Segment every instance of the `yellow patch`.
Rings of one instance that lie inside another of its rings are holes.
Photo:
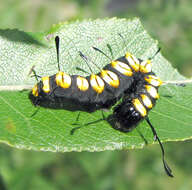
[[[133,73],[130,67],[126,64],[122,62],[118,61],[112,61],[111,64],[111,66],[121,73],[127,76],[132,76],[133,74]]]
[[[37,84],[32,88],[32,92],[33,96],[37,97],[39,95],[38,92],[38,88]]]
[[[160,98],[159,97],[159,94],[157,93],[157,89],[154,87],[150,85],[145,85],[145,87],[147,91],[150,95],[152,97],[156,99]]]
[[[8,119],[6,122],[5,129],[10,133],[15,134],[16,132],[16,127],[13,121],[14,120]]]
[[[142,61],[140,65],[140,72],[147,73],[151,72],[152,70],[152,65],[151,60],[144,60],[146,61]]]
[[[71,77],[67,74],[63,72],[59,71],[56,75],[56,76],[55,80],[57,85],[63,88],[69,88],[71,85]]]
[[[92,87],[96,92],[100,94],[101,93],[102,93],[104,89],[104,84],[105,86],[104,82],[98,75],[92,74],[90,78],[90,83]]]
[[[125,54],[125,57],[127,60],[130,66],[137,72],[139,71],[140,65],[139,60],[131,54],[128,52]]]
[[[47,75],[46,77],[42,77],[43,87],[44,88],[42,88],[45,93],[49,93],[50,91],[49,78]]]
[[[101,70],[101,76],[105,82],[109,84],[111,86],[115,88],[117,88],[119,85],[119,81],[118,76],[114,73],[108,70]]]
[[[144,94],[141,94],[141,96],[143,103],[147,108],[151,109],[153,106],[152,102],[149,97]]]
[[[160,80],[161,79],[153,75],[149,75],[145,77],[145,81],[146,81],[150,84],[156,87],[161,86],[163,82]]]
[[[139,100],[140,99],[135,98],[137,99],[133,99],[133,104],[136,110],[140,113],[142,117],[145,117],[147,114],[147,110],[146,109]]]
[[[78,90],[85,91],[89,88],[89,84],[86,78],[79,76],[78,75],[77,79],[76,83],[77,81],[77,87],[80,89]]]

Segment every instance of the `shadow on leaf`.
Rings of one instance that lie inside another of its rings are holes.
[[[29,44],[34,44],[40,46],[44,46],[46,45],[42,43],[29,34],[25,32],[21,31],[20,31],[17,29],[0,29],[0,35],[2,38],[6,38],[7,40],[15,42],[19,42]]]

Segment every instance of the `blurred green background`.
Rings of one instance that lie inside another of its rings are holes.
[[[73,189],[84,190],[88,189],[107,190],[122,190],[126,189],[159,190],[173,189],[180,190],[188,190],[192,189],[192,159],[192,142],[186,141],[184,142],[176,142],[164,144],[166,151],[166,157],[174,172],[175,178],[173,179],[168,178],[164,172],[161,157],[160,150],[158,145],[148,146],[141,150],[117,151],[113,152],[109,151],[104,152],[92,153],[85,152],[79,153],[60,153],[40,152],[22,151],[11,148],[5,145],[0,145],[0,190],[9,189],[13,190],[34,189],[48,190],[63,189]],[[120,17],[127,18],[140,17],[142,23],[151,36],[159,41],[162,49],[162,54],[185,76],[192,76],[192,1],[188,0],[85,0],[0,0],[0,28],[18,28],[27,31],[45,31],[49,29],[51,25],[62,21],[90,18]]]

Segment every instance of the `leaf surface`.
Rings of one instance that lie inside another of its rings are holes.
[[[113,129],[109,123],[102,119],[101,111],[97,111],[92,113],[81,112],[78,123],[78,125],[73,125],[78,115],[78,112],[40,108],[36,114],[32,117],[30,116],[38,109],[33,106],[28,98],[29,91],[20,91],[23,89],[30,89],[36,82],[34,78],[29,77],[32,67],[39,76],[47,76],[55,74],[57,71],[56,53],[54,39],[56,35],[60,35],[60,54],[61,70],[71,74],[80,74],[86,77],[86,73],[75,69],[78,67],[89,72],[86,64],[79,55],[79,50],[86,55],[101,68],[110,62],[107,57],[93,50],[92,46],[96,47],[100,49],[113,59],[117,58],[124,55],[127,50],[139,58],[146,59],[154,55],[158,48],[157,42],[153,40],[145,30],[138,19],[129,20],[112,18],[112,19],[80,21],[71,23],[61,23],[52,27],[49,32],[39,33],[29,33],[16,30],[0,30],[0,118],[0,141],[14,147],[25,149],[31,149],[35,150],[64,152],[75,151],[97,151],[121,149],[140,148],[145,145],[144,137],[150,144],[154,142],[152,132],[145,121],[141,122],[137,128],[129,133],[123,133]],[[164,81],[168,81],[173,83],[182,81],[187,84],[185,86],[168,84],[161,87],[159,91],[161,97],[158,101],[154,109],[150,112],[149,117],[157,132],[162,141],[176,141],[188,139],[192,138],[192,106],[191,102],[192,86],[189,80],[179,74],[161,54],[157,54],[153,60],[153,71]],[[99,70],[94,65],[90,65],[96,74]],[[72,134],[71,136],[71,131],[76,127],[81,127]],[[106,117],[113,112],[109,111],[104,113]],[[123,36],[124,40],[120,37],[119,33]]]

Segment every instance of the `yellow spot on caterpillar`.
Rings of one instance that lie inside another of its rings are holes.
[[[111,66],[121,73],[127,76],[132,76],[133,74],[133,73],[130,67],[126,64],[122,62],[118,61],[112,61],[111,64]]]
[[[151,109],[153,106],[152,102],[149,97],[144,94],[141,94],[141,96],[143,103],[147,108]]]
[[[49,93],[50,91],[49,78],[47,75],[46,77],[42,77],[43,87],[44,88],[42,88],[45,93]]]
[[[69,88],[71,85],[71,77],[67,74],[63,72],[59,71],[56,75],[56,76],[55,80],[57,85],[63,88]]]
[[[92,87],[96,92],[100,94],[101,93],[102,93],[104,89],[104,84],[105,86],[104,82],[98,75],[92,74],[90,78],[90,83]]]
[[[142,61],[140,65],[140,72],[147,73],[151,72],[152,70],[152,65],[151,60],[144,60],[146,61]]]
[[[140,113],[142,117],[145,117],[147,114],[147,110],[146,109],[139,100],[140,99],[135,98],[137,99],[133,99],[133,104],[136,110]]]
[[[154,87],[150,85],[145,85],[145,87],[147,91],[150,95],[152,97],[156,99],[160,98],[159,97],[159,94],[157,93],[157,89]]]
[[[38,88],[37,84],[32,88],[32,92],[33,96],[37,97],[39,95],[38,92]]]
[[[139,71],[140,65],[139,60],[131,54],[128,52],[125,54],[125,57],[127,60],[130,66],[137,72]]]
[[[115,73],[108,70],[101,70],[101,76],[105,82],[109,84],[111,86],[115,88],[117,88],[119,85],[119,81],[118,77]]]
[[[144,78],[145,80],[146,81],[150,84],[156,87],[160,86],[160,84],[161,86],[163,82],[160,80],[160,78],[153,75],[149,75]]]
[[[78,76],[76,80],[77,83],[77,87],[80,89],[78,90],[85,91],[89,88],[89,84],[86,78],[79,76]]]

